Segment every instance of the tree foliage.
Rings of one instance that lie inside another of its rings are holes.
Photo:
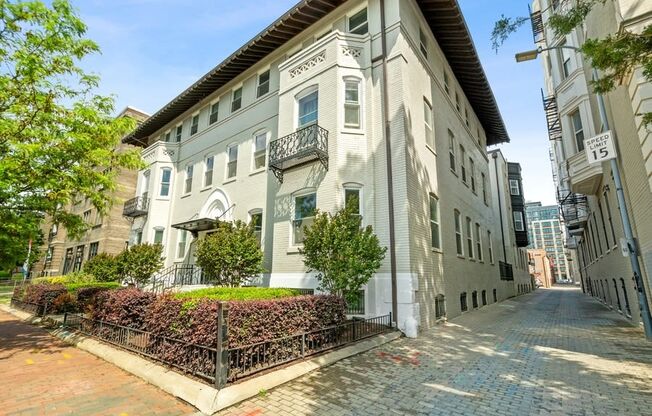
[[[162,268],[164,260],[162,256],[163,247],[159,244],[151,244],[145,243],[129,247],[116,256],[117,268],[119,276],[137,284],[139,287],[147,283],[154,274]]]
[[[249,281],[254,277],[264,271],[262,265],[263,255],[251,224],[247,224],[241,221],[229,222],[217,221],[217,230],[199,241],[197,249],[197,263],[207,275],[219,285],[235,287]]]
[[[118,261],[115,256],[107,253],[100,253],[84,263],[83,271],[93,276],[99,282],[114,282],[120,280],[119,267]]]
[[[85,37],[86,27],[67,0],[53,0],[47,5],[40,1],[0,0],[0,235],[8,235],[12,226],[20,230],[15,236],[20,244],[27,246],[27,240],[38,235],[38,226],[44,214],[49,215],[53,222],[65,226],[72,237],[78,236],[85,231],[86,225],[78,215],[67,212],[64,208],[74,201],[88,198],[100,213],[105,213],[113,202],[110,191],[116,189],[115,177],[122,168],[132,169],[140,167],[140,155],[135,151],[117,149],[121,138],[134,127],[134,121],[127,118],[113,119],[113,99],[93,93],[100,81],[97,76],[84,72],[79,65],[83,58],[99,51],[98,45]]]
[[[304,257],[304,262],[310,272],[316,272],[320,290],[324,290],[330,293],[345,297],[349,301],[354,301],[357,293],[363,285],[367,283],[378,269],[385,256],[386,247],[381,247],[378,238],[374,233],[371,226],[361,228],[361,217],[353,213],[350,207],[333,214],[317,212],[313,225],[305,229],[304,247],[300,250]]]
[[[592,80],[591,84],[595,92],[604,94],[616,88],[619,82],[638,68],[642,69],[643,75],[648,82],[652,82],[652,25],[647,25],[640,34],[625,30],[607,36],[601,39],[587,39],[579,48],[581,52],[601,74],[601,79]],[[604,4],[607,0],[577,0],[571,6],[554,10],[547,21],[548,26],[556,36],[565,36],[584,23],[590,12],[595,8]],[[493,48],[497,51],[508,37],[530,19],[526,17],[507,17],[503,15],[495,24],[491,37]],[[652,123],[652,113],[644,113],[643,117],[645,125]]]

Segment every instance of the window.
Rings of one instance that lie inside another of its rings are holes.
[[[574,136],[578,152],[584,150],[584,138],[583,127],[580,113],[578,109],[571,113],[570,116]]]
[[[250,213],[250,222],[259,245],[261,244],[262,238],[262,222],[263,220],[262,211],[258,211]]]
[[[494,255],[493,248],[492,235],[490,230],[487,230],[488,247],[489,259],[489,260],[492,265],[494,262]]]
[[[520,192],[518,180],[512,179],[509,180],[510,190],[510,194],[513,195],[517,196],[520,195]]]
[[[161,245],[163,242],[164,229],[162,228],[155,228],[154,235],[154,239],[153,243]]]
[[[520,211],[514,211],[513,214],[515,231],[524,231],[524,226],[523,213]]]
[[[295,213],[293,223],[293,244],[295,245],[302,244],[305,237],[304,228],[311,226],[314,220],[316,208],[316,193],[310,193],[295,197],[295,205],[294,209]]]
[[[494,303],[497,302],[497,289],[494,288],[492,294],[493,292],[493,301]]]
[[[472,305],[474,309],[477,308],[478,308],[478,296],[477,291],[474,290],[472,293]]]
[[[597,238],[597,242],[599,250],[600,255],[604,254],[603,253],[603,250],[600,238],[598,224],[597,226],[597,221],[595,213],[595,211],[592,216],[593,217],[594,229],[596,231],[594,231]]]
[[[253,160],[254,170],[263,169],[266,165],[266,160],[267,138],[268,132],[262,132],[264,133],[257,134],[254,138]]]
[[[433,117],[432,107],[425,97],[424,98],[423,104],[424,115],[425,135],[425,139],[426,145],[433,149],[434,149],[435,145],[434,140]]]
[[[424,57],[426,58],[428,57],[427,38],[427,37],[424,31],[420,28],[419,33],[420,46],[420,50]]]
[[[258,75],[257,95],[257,99],[264,95],[268,93],[270,89],[270,71],[268,70]]]
[[[94,242],[89,245],[88,260],[92,259],[94,257],[98,254],[99,244],[99,242]]]
[[[140,230],[138,230],[135,235],[135,245],[138,245],[142,243],[142,236],[143,234],[142,229]]]
[[[466,233],[467,247],[468,257],[472,259],[474,256],[473,248],[472,231],[472,222],[470,217],[466,217]]]
[[[161,171],[161,176],[160,195],[161,197],[165,197],[169,196],[170,188],[171,173],[171,169],[169,168],[163,168]]]
[[[467,296],[466,292],[462,292],[460,295],[460,307],[462,312],[468,311]]]
[[[150,180],[150,176],[151,174],[149,170],[148,170],[143,173],[143,179],[141,185],[141,190],[140,194],[143,199],[147,199],[148,195]]]
[[[477,255],[478,260],[482,261],[483,259],[482,247],[481,234],[481,228],[480,226],[477,222],[475,225],[475,239]]]
[[[455,153],[456,149],[455,140],[453,132],[449,129],[448,131],[449,141],[449,155],[450,169],[454,172],[456,172],[456,155]]]
[[[435,318],[438,319],[445,317],[446,313],[445,308],[445,296],[440,294],[436,296],[435,301]]]
[[[450,89],[448,72],[445,69],[443,74],[444,84],[444,89],[447,95],[448,94],[450,97]]]
[[[182,124],[181,124],[176,127],[175,136],[176,143],[181,141],[183,128]]]
[[[69,273],[72,267],[73,261],[73,248],[66,249],[64,264],[63,274],[65,275]]]
[[[205,158],[204,184],[204,188],[212,185],[213,176],[214,164],[214,156],[209,156]]]
[[[231,112],[234,112],[240,109],[242,105],[242,87],[233,90],[232,95]]]
[[[481,180],[482,192],[483,200],[485,204],[488,204],[487,192],[487,188],[486,175],[483,173],[481,173]]]
[[[316,90],[298,99],[298,127],[301,128],[312,124],[316,124],[318,120],[318,91]]]
[[[235,178],[237,173],[237,169],[238,145],[232,145],[227,148],[227,179]]]
[[[172,132],[168,131],[164,134],[164,141],[166,142],[170,142],[171,137],[171,133]]]
[[[456,240],[456,246],[457,254],[461,256],[463,255],[463,243],[462,230],[461,215],[459,211],[455,210],[454,213],[455,228]]]
[[[366,8],[348,18],[348,24],[349,32],[355,34],[364,35],[368,33],[367,9]]]
[[[181,258],[185,257],[186,246],[187,238],[187,231],[185,230],[179,230],[178,234],[177,253],[177,258]]]
[[[344,123],[345,127],[358,128],[360,127],[360,96],[359,92],[360,88],[360,82],[356,80],[345,80],[345,92],[344,115]]]
[[[81,268],[83,260],[85,248],[84,244],[76,247],[75,258],[73,266],[73,272],[76,272],[81,270]]]
[[[469,158],[469,172],[470,176],[471,188],[472,192],[476,192],[475,172],[475,164],[473,160],[474,159]]]
[[[460,150],[461,172],[462,180],[465,184],[467,182],[466,167],[466,159],[464,146],[460,145]]]
[[[214,102],[216,103],[211,104],[210,108],[209,121],[209,125],[211,125],[218,121],[219,109],[219,102]]]
[[[186,168],[185,187],[184,191],[186,194],[191,192],[192,190],[193,173],[194,167],[193,165],[188,165]]]
[[[563,78],[565,79],[566,78],[570,75],[571,71],[571,52],[569,49],[565,48],[561,47],[563,48],[560,48],[561,52],[562,66]],[[564,44],[560,46],[565,46],[565,44]]]
[[[617,305],[618,310],[622,312],[622,307],[618,290],[618,286],[615,278],[614,277],[613,282],[614,290],[616,295]]]
[[[361,199],[360,195],[361,189],[358,187],[345,187],[344,192],[345,204],[345,208],[350,208],[353,214],[357,215],[361,215],[362,212],[361,207]]]
[[[468,112],[468,107],[465,106],[464,110],[465,122],[466,126],[470,128],[470,122]]]
[[[460,112],[461,108],[459,95],[457,91],[455,93],[455,102],[457,111]]]
[[[191,123],[191,127],[190,134],[191,136],[197,133],[198,132],[199,120],[199,114],[195,114],[197,115],[192,116]]]
[[[46,265],[47,263],[51,263],[52,260],[54,255],[54,247],[50,246],[49,246],[46,253],[45,261]]]
[[[612,215],[609,202],[608,193],[609,192],[605,191],[604,196],[605,208],[606,206],[608,220],[610,225],[610,230],[612,235],[612,239],[614,243],[614,247],[617,243],[615,231],[612,219]]]
[[[481,295],[482,302],[482,306],[488,305],[487,304],[487,297],[486,290],[482,290]]]
[[[624,278],[620,278],[622,291],[623,291],[623,298],[625,302],[625,311],[626,315],[631,317],[631,310],[627,291],[626,284]]]
[[[441,249],[440,223],[439,216],[439,201],[432,193],[429,197],[429,218],[430,222],[431,242],[431,247],[435,249]]]
[[[89,223],[90,222],[91,210],[87,210],[83,212],[82,216],[85,223]]]
[[[603,210],[602,205],[598,197],[598,208],[600,215],[603,231],[605,239],[606,247],[607,251],[611,247],[609,243],[609,239],[607,231],[605,219]],[[615,240],[614,243],[615,245]]]

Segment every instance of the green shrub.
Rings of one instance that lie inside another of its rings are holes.
[[[129,247],[115,257],[118,265],[118,272],[120,276],[128,279],[140,286],[148,282],[152,276],[162,268],[164,260],[162,256],[162,246],[159,244],[146,244],[146,243]]]
[[[11,276],[11,272],[7,271],[0,271],[0,278],[3,279],[10,278]]]
[[[88,273],[81,271],[73,272],[69,274],[61,276],[49,276],[30,279],[32,284],[39,284],[43,283],[48,284],[87,284],[97,282],[94,276]]]
[[[89,260],[84,264],[83,271],[95,277],[98,282],[114,282],[120,279],[116,257],[106,253],[100,253]]]
[[[116,282],[90,282],[88,283],[68,283],[64,284],[66,288],[69,292],[76,292],[80,290],[80,289],[89,288],[112,289],[121,287],[120,283]]]
[[[299,291],[295,289],[277,288],[245,287],[219,287],[215,288],[198,289],[193,291],[176,293],[174,297],[178,299],[194,300],[195,299],[211,299],[227,301],[232,300],[253,300],[274,299],[300,295]]]

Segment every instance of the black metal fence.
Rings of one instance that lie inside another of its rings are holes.
[[[15,308],[34,315],[34,316],[41,317],[47,314],[48,308],[48,304],[40,304],[22,301],[22,300],[12,297],[10,303],[11,306]]]
[[[355,299],[347,299],[346,304],[346,313],[350,315],[365,315],[365,290],[359,290],[355,295]]]

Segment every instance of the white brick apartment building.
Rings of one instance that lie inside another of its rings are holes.
[[[393,311],[401,328],[410,317],[426,328],[438,320],[515,295],[515,282],[501,279],[496,252],[500,234],[491,202],[487,146],[509,141],[506,130],[456,1],[372,0],[304,0],[152,116],[125,141],[141,145],[148,167],[141,172],[136,199],[125,203],[125,214],[133,218],[132,242],[161,242],[165,248],[166,266],[193,264],[196,241],[209,232],[215,218],[254,221],[259,227],[266,272],[259,283],[272,286],[316,288],[316,279],[306,273],[299,250],[303,226],[310,224],[314,208],[332,213],[342,208],[347,200],[358,201],[364,225],[371,225],[388,252],[381,269],[365,288],[365,315],[378,315]]]

